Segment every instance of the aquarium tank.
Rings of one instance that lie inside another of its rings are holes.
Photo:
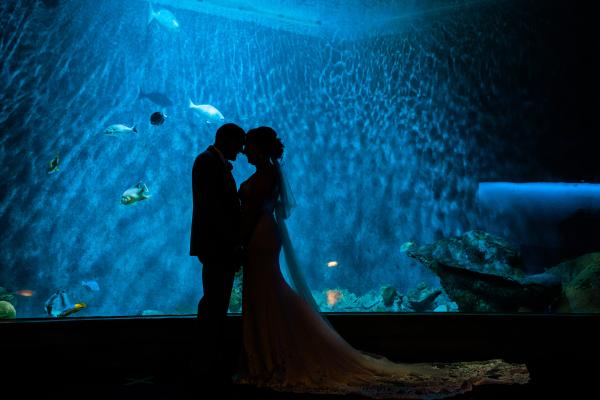
[[[274,127],[286,145],[282,161],[297,204],[286,223],[307,282],[322,312],[593,313],[600,311],[600,180],[597,149],[589,139],[600,131],[593,116],[599,104],[592,85],[580,79],[598,67],[591,61],[599,43],[586,35],[572,2],[536,0],[317,0],[130,0],[5,0],[0,3],[1,38],[0,121],[0,318],[74,318],[108,316],[193,315],[202,294],[201,263],[188,255],[192,212],[191,171],[195,157],[213,142],[217,127],[231,121],[247,129],[263,125]],[[253,173],[244,156],[239,156],[232,171],[238,185]],[[236,278],[229,311],[240,313],[242,269]]]

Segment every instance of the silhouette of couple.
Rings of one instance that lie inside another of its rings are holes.
[[[282,156],[284,146],[274,130],[268,127],[259,127],[246,132],[236,124],[228,123],[218,128],[214,143],[196,158],[192,172],[193,212],[190,255],[197,256],[202,265],[203,296],[198,306],[201,351],[200,356],[209,370],[226,381],[291,392],[342,394],[354,394],[377,398],[442,398],[469,391],[474,385],[526,383],[529,377],[526,365],[510,364],[498,359],[492,360],[449,363],[395,363],[384,357],[356,350],[342,338],[320,313],[302,279],[284,222],[292,205],[291,195],[278,161]],[[234,370],[228,369],[226,355],[228,346],[225,322],[235,274],[243,266],[242,299],[242,337],[241,356]],[[244,153],[255,171],[238,189],[230,170],[239,153]],[[279,256],[283,245],[293,288],[285,281],[280,270]]]

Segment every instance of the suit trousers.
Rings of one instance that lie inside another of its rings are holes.
[[[198,324],[200,332],[200,348],[201,356],[204,366],[214,372],[225,372],[229,370],[226,357],[226,349],[230,347],[227,342],[226,320],[235,274],[233,265],[221,262],[203,262],[202,275],[203,295],[198,304]]]

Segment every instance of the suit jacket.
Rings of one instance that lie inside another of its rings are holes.
[[[234,249],[240,244],[240,202],[235,181],[231,173],[231,165],[228,161],[226,166],[212,145],[196,157],[192,171],[193,210],[190,247],[190,255],[197,256],[203,264],[210,263],[231,263]]]

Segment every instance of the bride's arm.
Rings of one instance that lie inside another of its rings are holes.
[[[276,177],[274,169],[269,169],[263,171],[257,172],[252,181],[250,187],[250,191],[244,202],[244,207],[242,208],[241,221],[241,236],[244,247],[248,242],[260,217],[265,202],[271,198],[276,184]]]

